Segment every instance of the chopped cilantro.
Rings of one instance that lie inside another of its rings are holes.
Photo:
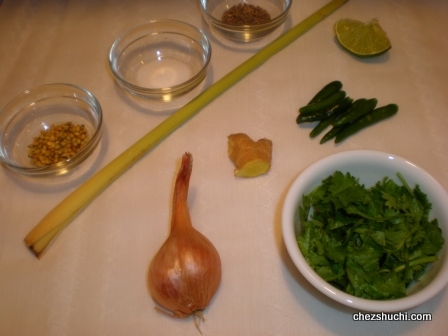
[[[321,184],[308,195],[304,195],[302,203],[299,207],[299,219],[303,228],[297,239],[299,247],[308,263],[322,278],[336,287],[350,294],[363,298],[381,300],[393,299],[406,296],[406,288],[421,277],[428,264],[437,260],[437,254],[445,244],[437,219],[429,220],[429,214],[432,205],[417,184],[412,190],[399,172],[398,174],[402,187],[387,177],[368,189],[349,173],[344,174],[337,170],[334,174],[323,180]]]

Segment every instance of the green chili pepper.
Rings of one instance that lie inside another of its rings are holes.
[[[353,100],[349,97],[347,97],[343,100],[334,108],[333,113],[326,118],[322,119],[314,129],[310,132],[310,136],[311,138],[315,137],[320,134],[323,130],[333,123],[340,115],[349,109],[352,104]]]
[[[308,122],[320,121],[326,119],[331,116],[337,111],[339,116],[339,112],[343,109],[340,109],[341,104],[343,104],[344,110],[349,106],[352,101],[352,99],[348,97],[345,98],[335,105],[327,109],[313,113],[308,113],[306,114],[300,113],[296,119],[297,124]]]
[[[320,141],[320,144],[322,144],[333,138],[343,130],[346,126],[344,125],[342,126],[333,126],[324,136]]]
[[[335,142],[336,144],[344,140],[350,136],[365,128],[385,119],[389,118],[397,113],[399,108],[396,104],[390,104],[376,109],[345,127],[343,126],[336,126],[344,128],[336,135]]]
[[[376,98],[372,98],[365,101],[356,106],[348,111],[334,122],[333,125],[335,126],[339,126],[347,124],[352,122],[358,119],[374,110],[378,102]]]
[[[299,109],[300,113],[305,115],[308,114],[312,114],[318,112],[322,112],[333,107],[334,106],[346,97],[346,92],[344,91],[338,91],[327,98],[319,102],[304,106]]]
[[[326,85],[312,98],[308,104],[308,105],[319,102],[329,97],[333,94],[337,92],[342,89],[343,84],[339,81],[332,81]]]
[[[325,113],[318,113],[307,115],[299,114],[296,119],[296,123],[301,124],[308,122],[319,121],[320,121],[329,117],[332,114],[328,111],[323,112]]]
[[[322,111],[318,113],[308,114],[299,114],[296,119],[296,123],[299,124],[309,122],[319,121],[324,119],[332,115],[333,111],[333,109],[327,109],[329,110]]]
[[[342,116],[346,114],[346,113],[350,113],[353,110],[357,108],[365,102],[368,100],[365,98],[361,98],[353,101],[353,102],[347,111],[340,115]]]

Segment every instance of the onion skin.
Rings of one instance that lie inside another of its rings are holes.
[[[209,240],[192,226],[187,199],[189,183],[192,169],[192,157],[190,153],[185,153],[182,158],[182,163],[176,181],[173,199],[173,209],[170,234],[153,259],[150,266],[148,276],[149,289],[152,297],[160,306],[170,312],[172,317],[181,318],[186,318],[191,315],[201,313],[208,305],[219,287],[221,276],[221,261],[217,250]]]

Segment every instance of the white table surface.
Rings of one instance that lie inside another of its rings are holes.
[[[220,78],[252,55],[262,43],[242,48],[214,36],[203,21],[197,2],[192,0],[4,0],[0,7],[0,107],[28,88],[47,83],[63,82],[79,85],[91,91],[101,103],[104,114],[104,132],[100,146],[90,160],[71,175],[52,179],[25,179],[0,165],[0,335],[199,335],[192,319],[176,320],[157,312],[147,289],[146,275],[150,261],[168,235],[172,189],[180,158],[185,151],[193,153],[194,163],[189,202],[194,226],[214,243],[221,256],[223,272],[221,286],[205,312],[206,322],[201,324],[202,334],[208,335],[445,335],[447,331],[448,295],[446,289],[430,301],[407,312],[432,314],[432,322],[353,322],[352,315],[355,311],[333,302],[312,287],[292,264],[282,241],[280,211],[288,186],[303,169],[329,154],[352,149],[371,149],[385,151],[407,158],[427,171],[448,189],[448,61],[448,2],[436,0],[350,1],[211,103],[142,158],[80,213],[54,242],[40,261],[23,245],[23,238],[41,218],[75,188],[159,123],[170,113],[139,105],[123,94],[114,81],[107,62],[108,50],[116,37],[134,24],[161,18],[182,20],[201,28],[209,36],[213,50],[210,70],[201,89]],[[376,97],[381,105],[397,103],[401,109],[394,118],[362,132],[338,145],[308,138],[310,127],[298,127],[295,121],[298,107],[304,105],[325,83],[339,79],[351,98]],[[374,59],[360,60],[343,51],[335,42],[333,28],[335,20],[345,17],[366,21],[377,17],[390,38],[394,47],[386,54]],[[268,174],[254,179],[234,178],[232,164],[227,156],[227,135],[243,131],[255,139],[266,137],[274,143],[272,167]],[[289,28],[325,4],[326,0],[302,1],[295,0],[284,28]]]

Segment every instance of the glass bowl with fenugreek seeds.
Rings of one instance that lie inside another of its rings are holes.
[[[47,177],[65,175],[81,164],[84,160],[90,156],[100,141],[102,129],[102,110],[100,104],[93,94],[82,88],[74,85],[57,83],[44,85],[25,91],[17,96],[0,111],[0,162],[13,171],[23,175],[34,177]]]
[[[232,41],[245,43],[258,41],[275,31],[278,28],[285,22],[293,0],[200,0],[200,7],[204,18],[214,32]]]

